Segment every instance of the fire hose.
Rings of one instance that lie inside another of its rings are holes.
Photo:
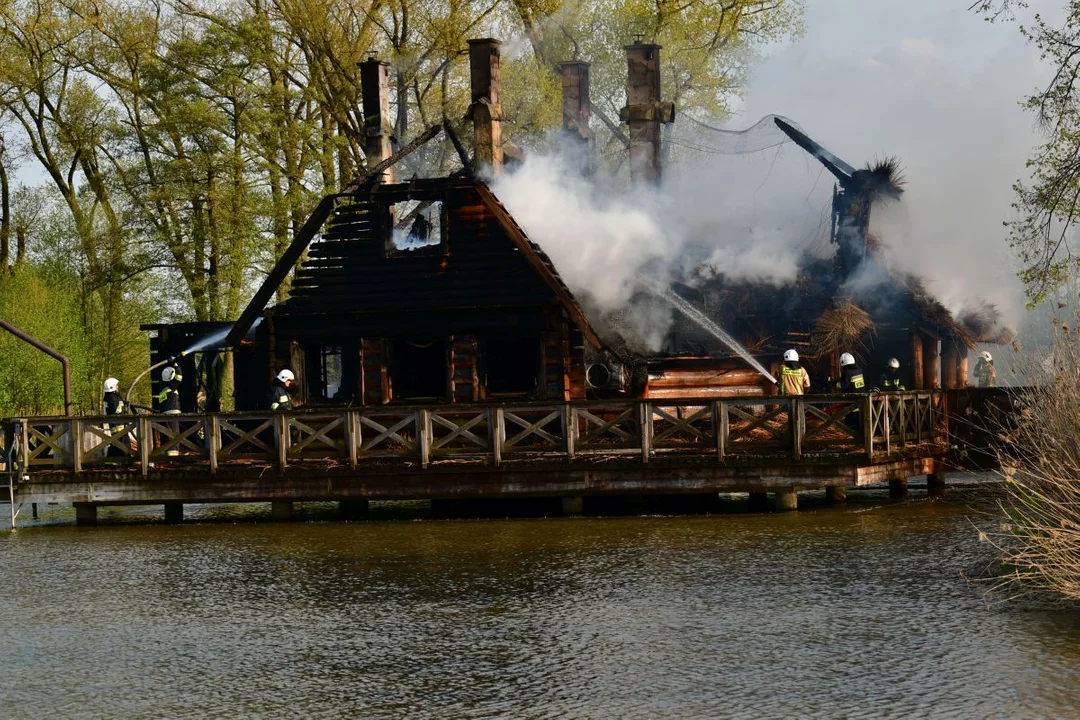
[[[133,390],[139,380],[154,370],[164,365],[172,363],[188,354],[188,351],[183,351],[176,355],[171,356],[151,366],[137,376],[129,388],[125,397],[125,403],[131,407],[130,397]]]

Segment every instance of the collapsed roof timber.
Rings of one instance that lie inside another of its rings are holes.
[[[449,123],[433,126],[392,155],[387,64],[371,58],[361,64],[369,173],[348,187],[322,200],[232,328],[224,345],[205,352],[201,363],[190,357],[188,409],[194,410],[196,383],[206,384],[209,411],[221,402],[214,358],[223,349],[233,348],[236,409],[259,409],[272,378],[282,366],[295,370],[297,401],[307,404],[376,404],[425,401],[460,402],[501,399],[570,400],[605,394],[700,397],[765,395],[773,388],[684,317],[677,317],[662,355],[646,356],[622,330],[619,317],[585,312],[542,249],[532,242],[487,185],[473,174],[473,162],[501,173],[500,42],[484,38],[469,42],[475,156],[471,159]],[[883,260],[868,230],[872,203],[901,194],[903,185],[894,160],[857,171],[781,118],[775,124],[836,176],[831,240],[838,247],[834,259],[805,261],[796,282],[784,288],[730,279],[708,267],[675,290],[714,317],[755,353],[774,361],[785,347],[797,347],[818,376],[835,373],[838,353],[853,350],[872,372],[890,356],[903,358],[909,387],[957,386],[965,381],[967,349],[976,341],[1002,340],[992,307],[960,323],[912,277],[895,275]],[[629,103],[620,116],[628,126],[631,175],[636,183],[657,183],[661,174],[661,125],[673,121],[674,107],[660,98],[660,46],[637,42],[627,47]],[[457,150],[463,169],[446,177],[395,182],[395,164],[443,131]],[[564,133],[587,153],[589,135],[588,63],[574,62],[563,65]],[[151,347],[155,362],[178,352],[200,328],[192,324],[145,326],[158,332]],[[267,308],[272,295],[301,258],[289,299]]]

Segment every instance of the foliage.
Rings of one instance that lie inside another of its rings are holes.
[[[1029,24],[1018,27],[1023,36],[1040,51],[1042,60],[1053,68],[1054,74],[1046,86],[1024,99],[1023,106],[1035,115],[1047,138],[1027,164],[1031,176],[1014,184],[1018,219],[1006,222],[1009,232],[1009,241],[1023,263],[1019,276],[1025,284],[1030,307],[1037,305],[1063,285],[1080,266],[1080,258],[1069,240],[1080,218],[1080,54],[1080,2],[1066,2],[1065,18],[1060,25],[1052,25],[1039,15],[1035,15]],[[1027,4],[1022,0],[981,0],[971,5],[992,21],[1014,21]]]
[[[396,143],[404,144],[422,129],[447,118],[460,126],[470,100],[467,39],[489,35],[508,38],[504,51],[504,139],[528,147],[542,146],[560,122],[558,62],[570,59],[592,60],[597,146],[622,161],[625,136],[617,121],[627,73],[622,47],[636,36],[663,44],[665,94],[687,113],[722,115],[756,47],[800,30],[801,0],[703,0],[612,3],[586,0],[7,0],[0,2],[0,290],[11,300],[30,278],[50,278],[38,290],[42,302],[80,309],[85,336],[79,369],[88,389],[108,372],[129,374],[146,360],[139,322],[234,319],[320,197],[345,185],[366,167],[358,64],[372,54],[391,63],[391,110]],[[410,157],[401,174],[447,173],[458,159],[444,138]],[[45,404],[45,399],[14,397],[0,401],[0,412]],[[19,170],[45,178],[40,187],[18,187]]]
[[[91,356],[91,345],[83,327],[83,315],[78,298],[51,281],[48,274],[27,266],[8,278],[0,286],[0,315],[17,327],[67,356],[73,365],[73,394],[80,409],[90,409],[94,391],[83,371]],[[0,408],[34,414],[64,414],[62,376],[60,363],[6,332],[0,334],[0,355],[3,359],[3,372],[0,376]]]

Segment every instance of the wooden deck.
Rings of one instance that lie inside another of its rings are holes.
[[[839,396],[661,400],[372,408],[266,414],[250,413],[172,416],[13,418],[4,423],[3,447],[10,486],[5,500],[20,503],[67,502],[99,505],[200,502],[576,496],[604,494],[714,493],[724,491],[773,492],[829,487],[849,487],[931,473],[948,446],[940,391]],[[860,428],[853,430],[844,420],[857,410]]]

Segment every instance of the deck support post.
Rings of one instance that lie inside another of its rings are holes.
[[[842,504],[847,502],[847,488],[843,486],[828,486],[826,489],[826,500],[831,504]]]
[[[369,501],[364,498],[359,500],[344,500],[339,502],[339,511],[341,519],[348,521],[365,519],[369,513]]]
[[[774,508],[779,511],[792,511],[797,510],[798,506],[797,493],[797,489],[792,488],[788,489],[782,489],[775,492]]]
[[[579,495],[574,496],[565,496],[561,497],[561,513],[565,516],[573,516],[582,515],[584,511],[584,497]]]
[[[271,501],[271,518],[275,521],[289,521],[293,519],[294,513],[294,503],[291,501]]]
[[[76,515],[76,526],[92,526],[97,524],[97,506],[93,504],[79,502],[74,504]]]
[[[749,492],[749,504],[752,510],[759,511],[767,509],[768,505],[768,498],[766,492]]]
[[[164,519],[166,524],[178,524],[182,523],[184,514],[184,507],[183,503],[177,502],[166,502],[164,505]]]
[[[889,481],[889,494],[891,498],[902,498],[906,496],[908,491],[908,480],[905,478],[895,478]]]
[[[934,472],[926,476],[928,493],[930,496],[937,497],[943,496],[945,492],[946,482],[946,474],[944,469],[935,468]]]

